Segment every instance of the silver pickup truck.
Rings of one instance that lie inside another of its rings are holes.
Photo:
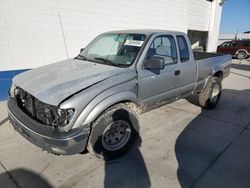
[[[125,154],[139,135],[138,115],[155,108],[182,98],[187,98],[204,108],[213,109],[219,101],[222,90],[221,81],[230,74],[231,56],[219,54],[200,52],[193,52],[187,35],[181,32],[158,30],[124,30],[104,33],[98,36],[74,58],[66,60],[27,71],[14,77],[12,86],[9,92],[10,97],[7,104],[9,119],[13,126],[21,135],[34,144],[54,154],[65,154],[69,155],[87,151],[104,160],[110,160]]]

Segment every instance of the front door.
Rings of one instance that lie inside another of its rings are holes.
[[[154,38],[147,52],[146,56],[145,61],[149,60],[153,56],[159,56],[164,58],[165,62],[165,68],[162,70],[149,70],[144,67],[138,70],[138,98],[141,105],[148,106],[158,106],[165,103],[178,99],[180,95],[179,87],[180,83],[180,69],[177,56],[176,44],[173,36],[169,35],[162,35]]]

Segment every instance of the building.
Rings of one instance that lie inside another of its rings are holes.
[[[12,77],[19,72],[51,63],[77,55],[80,49],[88,43],[97,35],[105,31],[121,29],[156,29],[175,30],[187,32],[194,47],[201,46],[207,51],[215,51],[217,45],[222,5],[224,0],[161,0],[157,1],[145,0],[126,0],[122,1],[106,0],[76,1],[78,0],[0,0],[0,7],[0,99],[6,98],[7,94],[7,90],[10,86]]]

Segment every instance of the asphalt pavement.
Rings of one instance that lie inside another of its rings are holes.
[[[89,154],[79,154],[71,156],[57,156],[43,151],[30,143],[14,131],[7,119],[6,102],[0,102],[0,188],[43,188],[58,187],[62,188],[71,187],[80,188],[84,187],[127,188],[145,188],[149,187],[164,188],[188,187],[199,188],[250,188],[250,62],[245,61],[241,63],[235,60],[231,70],[230,76],[223,81],[223,89],[221,99],[215,110],[203,110],[183,99],[146,113],[140,116],[140,133],[141,137],[129,153],[123,157],[113,161],[107,162],[97,159]]]

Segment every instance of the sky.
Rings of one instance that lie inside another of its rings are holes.
[[[236,33],[238,29],[239,33],[242,33],[246,31],[250,31],[250,0],[226,0],[223,6],[222,13],[221,22],[220,33],[227,34],[232,33]]]

